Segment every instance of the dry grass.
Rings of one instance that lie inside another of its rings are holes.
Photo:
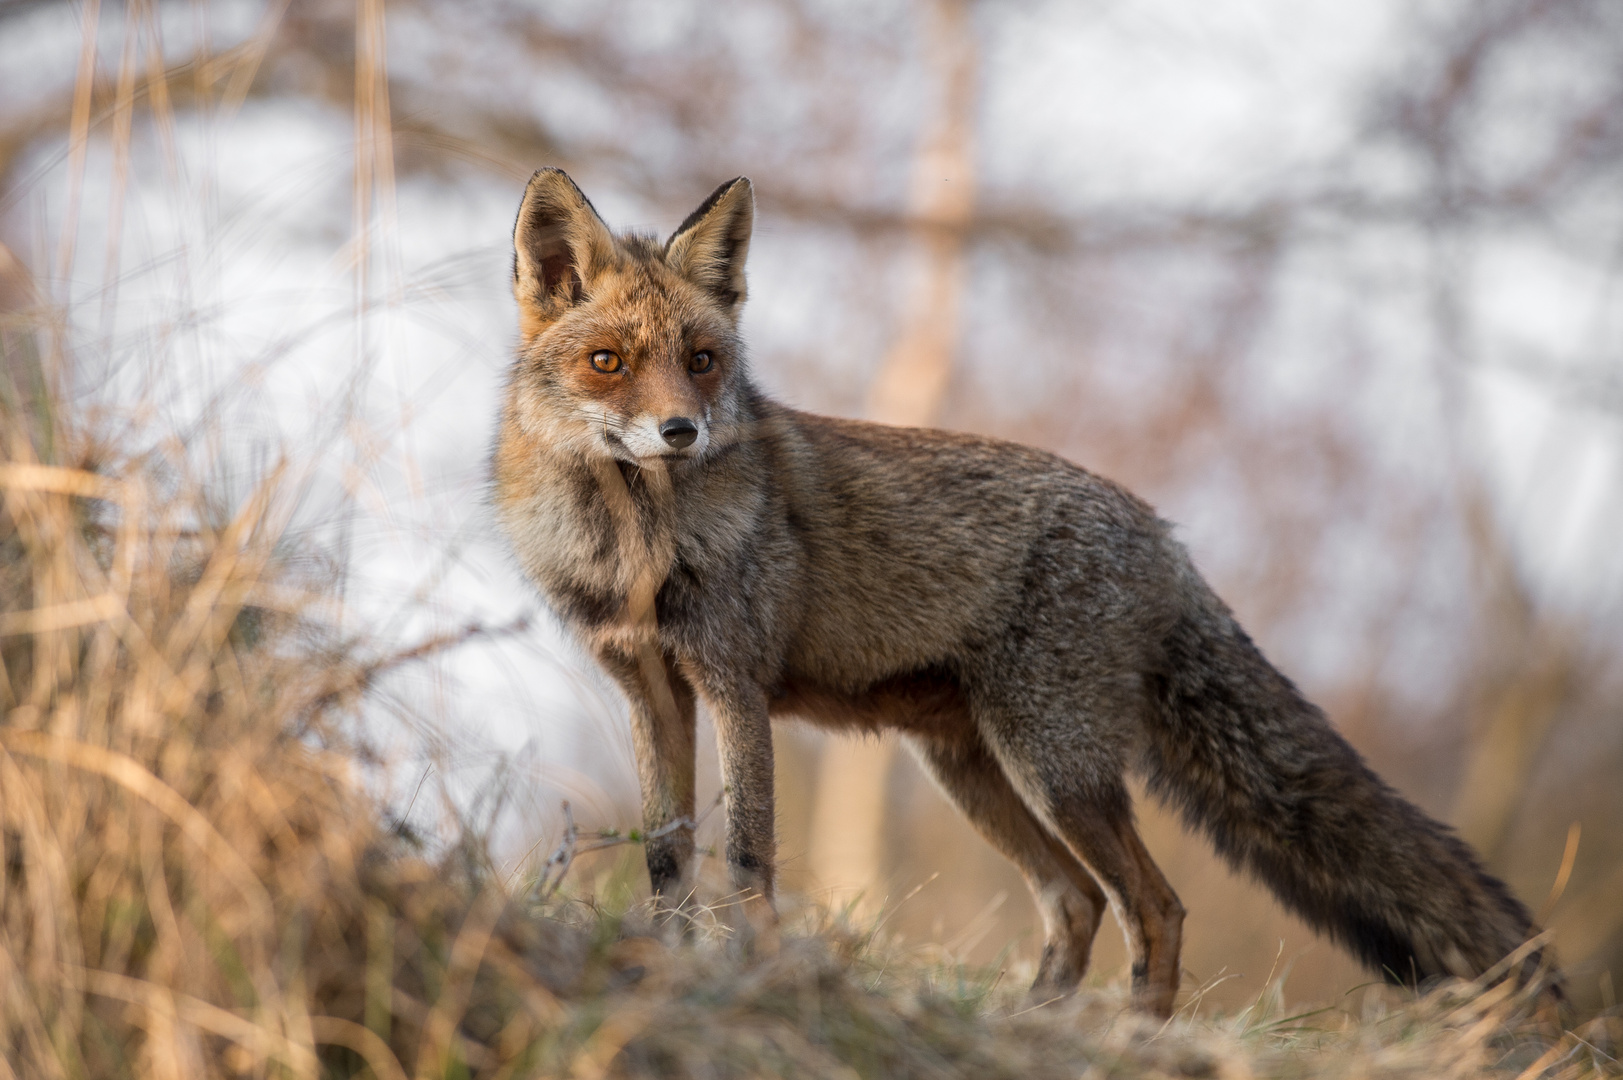
[[[1154,1024],[1126,1012],[1110,987],[1035,1009],[1021,999],[1018,972],[971,971],[814,912],[771,961],[738,960],[716,932],[674,948],[657,937],[642,907],[605,908],[580,894],[504,882],[473,837],[432,858],[390,826],[363,783],[374,763],[356,738],[359,705],[380,673],[456,643],[452,638],[393,654],[337,637],[312,601],[341,569],[297,549],[285,536],[292,481],[274,471],[231,507],[175,461],[106,444],[89,421],[64,410],[28,333],[0,333],[0,742],[0,1078],[687,1076],[1546,1076],[1615,1075],[1619,1020],[1595,1019],[1578,1034],[1540,1030],[1510,991],[1455,987],[1357,1016],[1334,1010],[1294,1018],[1267,1001],[1235,1017]],[[623,877],[638,853],[621,851]]]

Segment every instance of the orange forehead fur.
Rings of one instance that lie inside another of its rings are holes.
[[[646,412],[672,416],[698,412],[719,393],[724,377],[735,372],[741,361],[734,315],[704,290],[664,264],[661,249],[645,237],[616,237],[615,263],[599,271],[585,286],[582,302],[565,307],[533,304],[520,297],[520,324],[527,364],[577,396],[604,403],[623,416]],[[588,358],[599,349],[617,353],[625,365],[623,372],[602,373],[593,369]],[[703,375],[691,375],[686,366],[695,351],[710,351],[715,367]]]
[[[701,289],[665,266],[654,252],[635,255],[622,248],[620,264],[595,276],[586,286],[583,302],[558,311],[520,300],[521,331],[526,352],[553,354],[568,349],[610,348],[632,363],[661,351],[728,348],[737,331],[733,316]]]

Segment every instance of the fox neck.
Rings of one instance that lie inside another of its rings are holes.
[[[610,521],[617,562],[613,584],[622,602],[617,636],[629,637],[625,644],[640,647],[656,642],[655,599],[676,560],[677,507],[671,470],[662,458],[633,465],[613,459],[595,458],[588,464]]]
[[[552,440],[509,417],[498,443],[495,465],[498,512],[530,577],[542,587],[554,609],[596,643],[634,651],[657,638],[654,602],[677,562],[686,537],[718,534],[717,519],[738,520],[740,508],[729,504],[726,492],[759,491],[752,485],[737,486],[721,479],[755,471],[764,401],[750,386],[736,398],[730,416],[702,457],[648,457],[632,463],[614,458],[599,446],[586,453],[579,444]]]

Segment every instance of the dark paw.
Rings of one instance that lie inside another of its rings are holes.
[[[1051,943],[1044,948],[1035,979],[1028,993],[1028,998],[1034,1002],[1044,1002],[1068,996],[1074,993],[1085,970],[1086,958],[1078,963],[1068,950]]]

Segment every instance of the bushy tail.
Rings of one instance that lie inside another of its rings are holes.
[[[1210,836],[1225,859],[1248,870],[1312,925],[1338,941],[1390,981],[1414,984],[1439,974],[1472,978],[1487,972],[1537,932],[1528,911],[1449,828],[1429,818],[1376,776],[1311,703],[1264,658],[1227,609],[1191,570],[1194,601],[1166,639],[1166,666],[1157,678],[1159,699],[1143,764],[1150,790]],[[1537,975],[1559,997],[1559,977],[1534,953],[1517,967],[1523,980]]]

